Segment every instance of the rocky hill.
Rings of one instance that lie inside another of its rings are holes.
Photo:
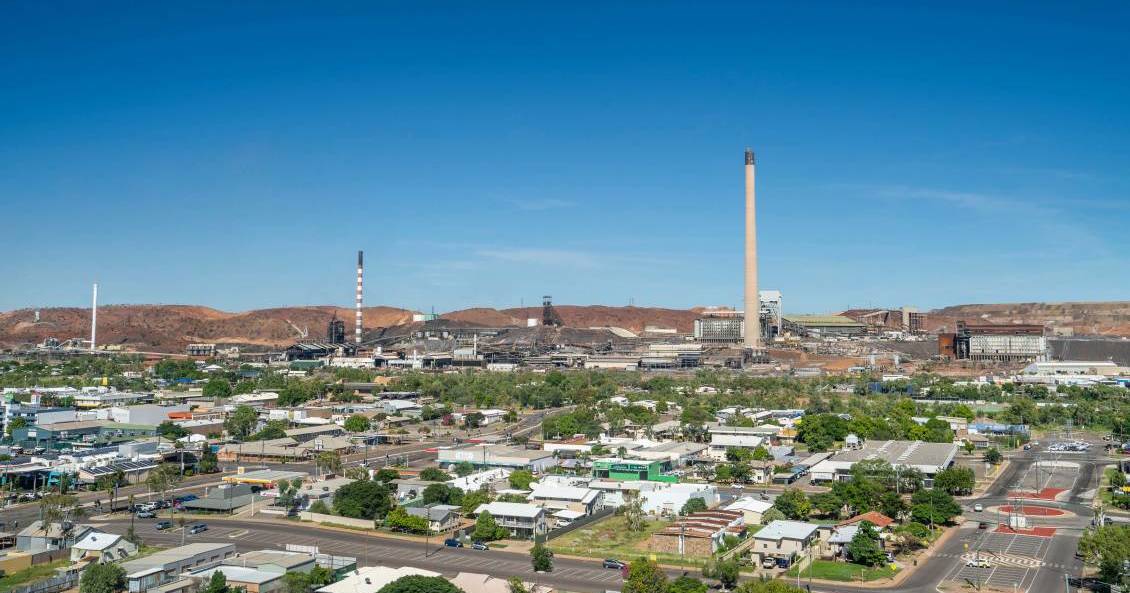
[[[201,342],[264,348],[283,347],[299,338],[301,330],[306,330],[310,341],[324,340],[327,322],[335,316],[345,321],[347,337],[353,333],[353,309],[330,306],[287,307],[237,312],[227,312],[201,306],[181,305],[112,305],[99,308],[99,344],[120,344],[134,351],[181,352],[188,343]],[[1130,302],[1106,302],[1102,303],[1039,303],[959,305],[931,311],[931,329],[952,329],[958,319],[999,323],[1048,323],[1081,335],[1130,336]],[[32,308],[0,313],[0,349],[40,343],[49,336],[62,340],[89,337],[90,309],[75,308],[40,308],[40,321],[36,324]],[[698,311],[660,308],[561,305],[555,308],[568,328],[620,327],[639,333],[649,325],[691,332]],[[441,317],[465,325],[493,327],[525,327],[527,318],[541,318],[541,306],[510,309],[473,308],[446,313]],[[364,308],[364,327],[369,331],[411,323],[411,310],[380,306]]]
[[[953,306],[930,311],[931,326],[948,325],[951,332],[957,320],[997,323],[1045,323],[1054,328],[1065,329],[1076,335],[1130,336],[1130,301],[1112,302],[1015,303],[1009,304],[970,304]]]

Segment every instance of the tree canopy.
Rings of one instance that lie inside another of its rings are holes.
[[[389,489],[384,483],[377,481],[356,481],[341,487],[334,493],[333,504],[336,513],[346,517],[366,519],[377,519],[382,518],[391,510],[392,502]]]
[[[377,593],[463,593],[458,587],[442,577],[431,577],[416,575],[409,575],[396,580],[379,589]]]

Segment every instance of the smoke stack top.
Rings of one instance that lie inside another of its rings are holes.
[[[357,259],[358,268],[359,267],[363,266],[363,251],[359,249]]]
[[[755,159],[755,155],[752,149],[748,148],[745,151],[745,165],[756,165]]]

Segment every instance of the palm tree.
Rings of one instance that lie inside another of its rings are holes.
[[[320,470],[326,470],[326,473],[340,474],[342,470],[342,462],[340,457],[336,452],[328,451],[323,451],[318,454],[315,461],[316,467]]]

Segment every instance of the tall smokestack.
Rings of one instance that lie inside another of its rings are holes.
[[[355,316],[355,340],[358,346],[362,341],[362,314],[363,292],[363,251],[359,250],[357,258],[357,275],[356,296],[355,305],[356,309]]]
[[[758,278],[756,226],[755,171],[755,156],[753,151],[747,148],[745,152],[745,291],[744,300],[745,318],[744,347],[755,350],[760,348],[760,308],[758,286]]]
[[[91,330],[90,345],[90,349],[92,353],[96,350],[96,335],[97,313],[98,289],[98,283],[93,283],[92,306]]]

